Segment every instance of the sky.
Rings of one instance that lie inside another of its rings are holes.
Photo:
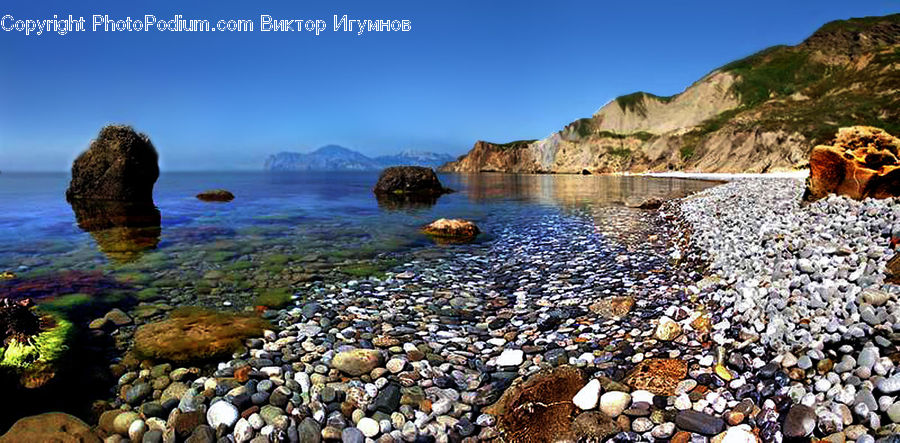
[[[900,12],[897,0],[833,1],[625,1],[421,1],[243,1],[189,2],[166,0],[149,2],[85,1],[4,1],[0,14],[18,20],[85,16],[88,32],[33,35],[0,29],[0,171],[66,171],[103,125],[122,122],[148,134],[159,152],[163,170],[214,170],[259,169],[268,155],[282,151],[308,151],[325,144],[338,144],[373,156],[408,149],[464,154],[477,139],[498,142],[545,137],[577,118],[586,117],[617,96],[640,90],[660,95],[673,95],[715,68],[774,44],[797,44],[827,21]],[[254,32],[107,32],[90,30],[94,14],[120,19],[142,19],[146,13],[170,21],[177,13],[186,18],[210,20],[252,19]],[[409,32],[333,32],[333,15],[354,19],[410,20]],[[262,32],[259,26],[262,13],[277,19],[325,20],[328,29],[322,32]]]

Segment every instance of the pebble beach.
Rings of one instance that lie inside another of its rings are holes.
[[[834,196],[809,204],[800,201],[805,186],[800,179],[740,178],[641,213],[640,221],[614,213],[537,214],[529,219],[494,220],[486,227],[494,239],[477,245],[417,249],[382,278],[306,282],[296,288],[293,305],[269,315],[275,328],[245,342],[246,349],[211,367],[146,366],[123,374],[97,426],[107,441],[309,442],[586,441],[773,442],[810,440],[872,442],[900,441],[900,327],[899,286],[886,282],[886,266],[900,236],[900,203],[896,199],[855,201]]]

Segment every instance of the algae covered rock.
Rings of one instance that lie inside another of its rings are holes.
[[[88,425],[79,419],[71,415],[59,412],[50,412],[20,419],[4,434],[0,438],[0,443],[37,442],[82,443],[100,443],[100,438],[93,433]]]
[[[92,141],[88,149],[75,160],[72,167],[72,177],[66,194],[67,200],[87,199],[142,202],[151,202],[154,185],[159,176],[158,155],[149,138],[144,134],[139,133],[129,126],[119,125],[110,125],[103,128],[96,139]]]
[[[12,308],[17,314],[12,314],[13,325],[7,324],[4,330],[5,339],[0,343],[0,370],[9,371],[19,376],[21,385],[27,388],[36,388],[42,386],[54,377],[57,365],[67,349],[67,345],[72,329],[72,324],[64,318],[47,314],[39,315],[26,305],[15,303],[18,308]],[[0,311],[9,313],[9,301],[4,301],[8,308]],[[38,326],[35,328],[35,320]]]
[[[196,308],[182,308],[172,312],[169,319],[146,324],[138,327],[134,335],[134,349],[139,356],[152,359],[178,362],[201,361],[228,355],[241,347],[243,339],[261,335],[269,323],[252,315],[233,314]]]
[[[816,146],[810,155],[810,175],[806,192],[806,200],[816,200],[832,193],[856,199],[870,198],[887,198],[900,196],[900,140],[879,128],[864,126],[856,126],[840,129],[833,144]]]

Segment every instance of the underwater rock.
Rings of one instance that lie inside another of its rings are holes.
[[[829,192],[859,200],[867,197],[878,198],[888,198],[900,195],[900,140],[879,128],[864,126],[855,126],[840,129],[832,146],[819,145],[814,148],[810,157],[810,174],[807,185],[805,199],[812,201],[825,197]]]
[[[254,316],[233,314],[196,308],[182,308],[172,312],[169,319],[142,325],[138,327],[134,335],[134,349],[140,357],[177,362],[201,361],[229,354],[240,348],[243,339],[260,335],[268,325],[266,321]]]
[[[117,262],[128,262],[137,259],[144,251],[155,249],[161,238],[161,216],[159,210],[151,203],[146,203],[88,200],[74,200],[70,202],[79,228],[90,233],[97,243],[100,250],[110,259]]]
[[[110,125],[101,129],[97,138],[91,142],[89,148],[76,159],[72,167],[72,178],[66,193],[67,200],[88,199],[138,202],[152,202],[153,187],[159,175],[158,155],[149,138],[145,134],[137,133],[132,127],[121,125]]]
[[[373,191],[377,195],[430,195],[435,197],[453,191],[443,187],[436,174],[431,168],[414,166],[397,166],[387,168],[381,173]]]
[[[442,218],[431,223],[423,228],[423,232],[427,235],[444,239],[453,239],[461,241],[472,241],[480,232],[479,228],[472,222],[460,219],[448,219]]]
[[[83,443],[100,443],[101,439],[93,433],[88,425],[76,417],[60,412],[49,412],[20,419],[4,434],[0,438],[0,443],[37,442]]]
[[[623,317],[631,311],[635,303],[634,297],[630,296],[616,296],[604,298],[588,307],[590,311],[604,318],[616,318]]]
[[[196,198],[203,201],[212,202],[227,202],[231,201],[235,198],[234,194],[229,191],[222,189],[215,189],[202,192],[196,195]]]
[[[571,366],[562,366],[539,372],[531,376],[526,380],[518,379],[505,391],[497,402],[484,410],[497,418],[497,425],[505,440],[525,443],[567,440],[574,440],[573,423],[573,414],[576,408],[571,400],[585,384],[579,370]]]

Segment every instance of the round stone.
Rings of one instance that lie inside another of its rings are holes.
[[[591,379],[573,398],[573,403],[582,410],[589,410],[595,408],[599,400],[599,394],[601,386],[599,379]]]
[[[363,435],[370,438],[374,438],[376,436],[380,433],[380,425],[377,421],[373,419],[368,417],[364,417],[358,422],[356,426]]]
[[[614,418],[620,415],[631,404],[631,395],[627,393],[618,391],[612,391],[603,394],[600,399],[600,410],[609,416]]]
[[[218,429],[219,425],[223,425],[227,428],[231,428],[237,421],[239,417],[239,412],[237,408],[229,402],[224,400],[221,400],[214,403],[207,412],[207,423],[214,429]]]

